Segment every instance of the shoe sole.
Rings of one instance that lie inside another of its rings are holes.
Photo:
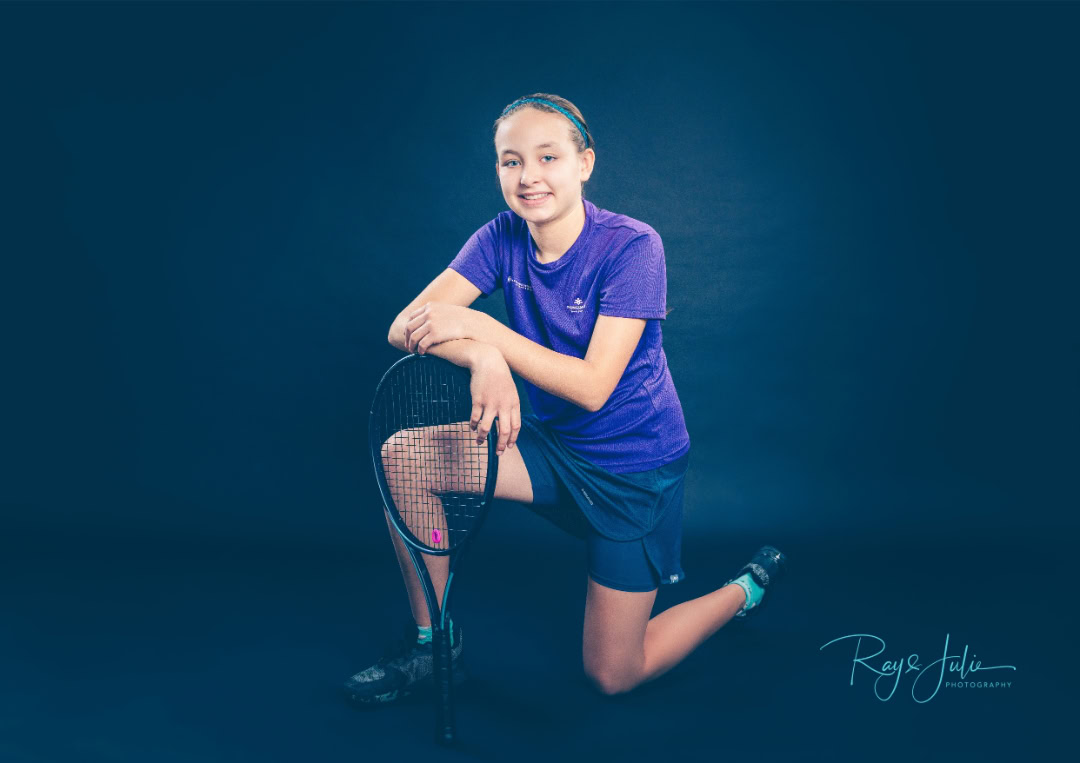
[[[432,682],[428,676],[417,684],[410,686],[392,690],[381,694],[367,696],[357,694],[354,690],[347,687],[342,688],[350,701],[365,706],[376,706],[389,704],[407,698],[416,694],[421,694],[432,689]],[[468,676],[462,668],[454,670],[452,680],[456,688],[467,681]]]

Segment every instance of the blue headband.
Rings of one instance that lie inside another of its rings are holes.
[[[558,105],[545,99],[529,97],[517,100],[508,106],[501,115],[505,116],[515,108],[520,105],[532,102],[542,103],[556,109],[568,118],[580,132],[585,142],[585,147],[589,148],[589,140],[582,126],[579,122],[570,112]]]

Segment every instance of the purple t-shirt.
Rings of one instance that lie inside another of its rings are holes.
[[[587,199],[583,199],[586,220],[580,235],[568,251],[552,263],[541,263],[536,257],[534,243],[526,222],[510,209],[503,212],[472,235],[449,265],[487,295],[503,287],[509,325],[514,331],[556,352],[584,359],[598,315],[647,319],[645,330],[615,390],[600,410],[593,413],[524,381],[535,414],[558,434],[566,446],[591,462],[615,473],[647,471],[673,461],[688,452],[690,443],[683,414],[662,347],[661,321],[666,315],[666,273],[662,239],[648,224],[598,208]]]

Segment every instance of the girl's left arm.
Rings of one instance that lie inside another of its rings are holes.
[[[599,315],[584,359],[556,352],[519,334],[487,314],[467,308],[441,303],[428,303],[413,312],[406,326],[406,343],[409,351],[422,353],[433,344],[458,338],[468,338],[497,347],[512,370],[539,388],[590,411],[597,411],[605,404],[621,378],[640,340],[646,324],[644,319]]]

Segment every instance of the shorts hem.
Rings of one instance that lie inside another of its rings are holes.
[[[587,575],[597,583],[605,587],[625,592],[649,592],[658,590],[658,584],[648,588],[628,587],[627,584],[617,583],[595,573],[590,569]]]

